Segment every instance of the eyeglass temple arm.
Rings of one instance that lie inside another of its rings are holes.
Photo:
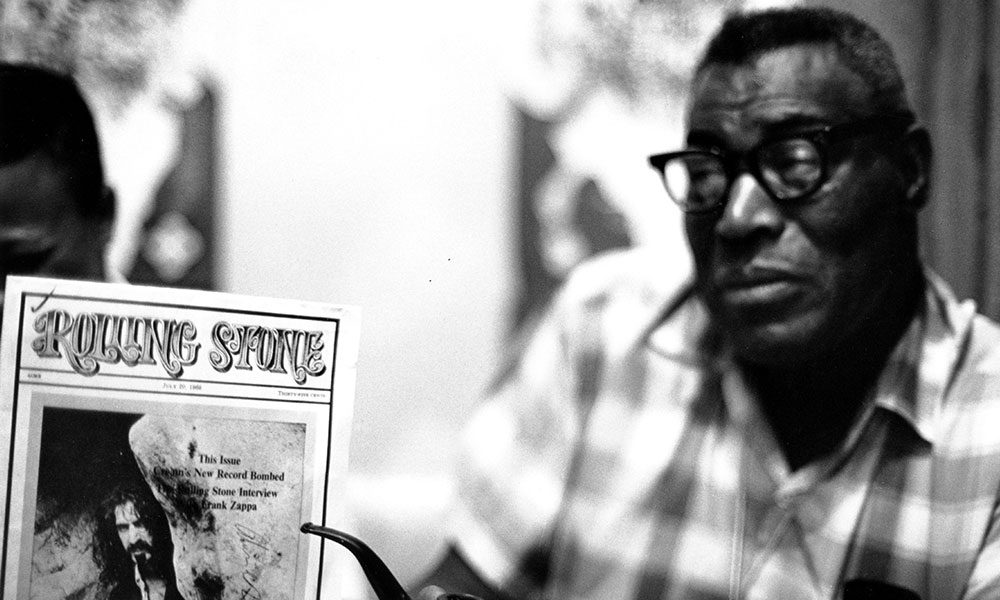
[[[358,561],[370,584],[379,600],[412,600],[384,562],[372,549],[359,539],[349,534],[327,527],[316,525],[312,523],[303,523],[300,529],[303,533],[312,534],[340,544],[352,553]]]

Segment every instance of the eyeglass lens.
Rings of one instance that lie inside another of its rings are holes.
[[[760,183],[766,187],[772,196],[780,200],[791,200],[803,197],[817,188],[823,175],[823,161],[819,150],[811,140],[803,138],[790,138],[769,143],[757,149],[754,160],[759,171]],[[664,182],[671,197],[686,210],[695,211],[712,209],[724,203],[731,183],[730,174],[721,156],[706,152],[692,152],[674,157],[665,163],[663,171]]]

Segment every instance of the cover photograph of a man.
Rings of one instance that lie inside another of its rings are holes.
[[[172,558],[173,546],[165,514],[148,489],[139,483],[127,483],[115,487],[100,505],[95,516],[96,523],[93,550],[95,561],[100,568],[100,579],[103,585],[111,590],[109,600],[181,600],[176,586]]]

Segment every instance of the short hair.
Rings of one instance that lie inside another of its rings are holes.
[[[80,214],[85,217],[112,218],[115,209],[113,196],[105,193],[104,171],[99,143],[93,116],[77,85],[72,78],[41,67],[26,64],[0,63],[0,165],[16,162],[38,152],[48,157],[58,169],[62,169],[70,183],[70,189]]]
[[[792,7],[771,9],[755,12],[730,14],[710,42],[696,70],[697,74],[711,64],[744,64],[764,52],[801,44],[832,44],[846,66],[863,79],[872,91],[873,108],[885,114],[911,120],[915,117],[907,98],[904,82],[891,47],[873,27],[849,13],[825,7]]]
[[[152,565],[158,572],[166,576],[173,577],[173,545],[168,523],[163,509],[146,485],[137,482],[129,482],[117,485],[97,507],[94,514],[95,524],[93,537],[92,554],[99,569],[99,579],[104,586],[113,587],[119,583],[134,581],[134,563],[122,545],[117,529],[115,509],[131,502],[137,514],[144,522],[153,539],[155,545],[151,559]]]

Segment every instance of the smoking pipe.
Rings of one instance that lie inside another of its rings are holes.
[[[358,561],[376,595],[379,600],[412,600],[406,592],[384,562],[372,549],[359,539],[349,534],[327,527],[316,525],[312,523],[303,523],[300,529],[303,533],[313,534],[340,544],[352,553]]]
[[[366,544],[359,539],[349,534],[328,527],[316,525],[312,523],[304,523],[299,529],[304,533],[313,534],[340,544],[352,553],[358,561],[376,595],[379,600],[411,600],[411,598],[379,556]],[[435,600],[480,600],[477,596],[466,594],[445,593]]]

